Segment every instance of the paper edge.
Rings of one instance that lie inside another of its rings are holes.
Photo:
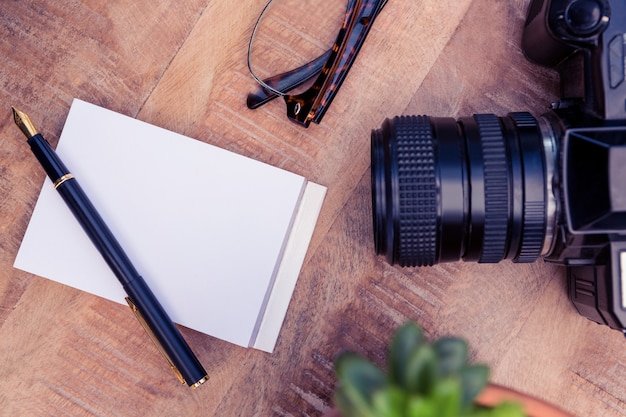
[[[277,278],[285,257],[291,234],[299,218],[298,215],[302,212],[304,195],[309,184],[308,180],[304,179],[303,180],[300,193],[290,219],[289,226],[283,238],[283,243],[281,247],[279,255],[274,266],[270,281],[267,287],[262,306],[260,307],[256,322],[248,342],[248,346],[253,346],[256,339],[259,333],[261,324],[265,316],[269,300],[276,286]]]
[[[327,187],[311,182],[307,182],[300,206],[293,225],[290,231],[282,262],[277,272],[276,279],[267,304],[256,338],[252,340],[249,347],[261,350],[269,353],[273,352],[301,269],[325,198]]]

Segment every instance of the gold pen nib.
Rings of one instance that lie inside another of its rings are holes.
[[[27,138],[28,139],[38,134],[38,133],[29,117],[24,113],[18,110],[14,107],[12,107],[13,114],[15,123],[20,129]]]

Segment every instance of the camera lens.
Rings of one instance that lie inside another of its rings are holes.
[[[546,133],[529,113],[511,113],[504,118],[489,114],[480,114],[458,120],[425,116],[403,116],[386,120],[380,129],[372,131],[372,201],[375,247],[377,254],[385,254],[390,263],[405,266],[421,266],[459,260],[495,263],[503,259],[511,259],[515,262],[531,262],[541,255],[546,242],[553,206],[550,202],[551,190],[547,180],[554,155],[546,150]]]

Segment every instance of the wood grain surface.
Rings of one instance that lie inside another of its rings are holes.
[[[626,415],[626,342],[621,334],[580,317],[567,299],[564,269],[539,262],[522,266],[506,261],[496,265],[453,263],[424,268],[393,267],[373,252],[369,133],[387,117],[406,113],[458,117],[483,112],[500,114],[524,110],[540,115],[558,95],[558,79],[553,72],[524,60],[519,44],[528,1],[464,0],[389,0],[322,123],[304,129],[286,120],[284,103],[279,99],[253,111],[246,108],[245,97],[256,86],[245,65],[250,32],[266,1],[178,0],[59,0],[54,2],[7,0],[0,3],[0,133],[0,416],[319,416],[331,406],[335,380],[332,368],[333,357],[343,349],[355,350],[383,364],[389,335],[402,323],[411,319],[421,324],[430,337],[454,333],[469,339],[473,359],[491,365],[493,381],[547,400],[579,416],[616,417]],[[328,187],[328,194],[274,354],[244,349],[187,329],[181,329],[211,376],[208,382],[193,392],[178,384],[127,308],[14,269],[12,265],[45,176],[11,120],[11,104],[28,113],[54,146],[57,142],[73,96],[306,176]],[[273,47],[288,54],[299,46],[279,37]],[[258,62],[261,69],[272,63]]]

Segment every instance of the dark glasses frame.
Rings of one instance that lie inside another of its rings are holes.
[[[279,96],[283,97],[287,106],[287,115],[289,119],[302,126],[308,127],[311,122],[320,123],[358,54],[375,19],[388,0],[349,0],[345,16],[337,37],[332,48],[316,59],[298,68],[261,81],[254,73],[251,66],[251,53],[254,34],[261,18],[272,0],[270,0],[261,14],[250,40],[248,52],[248,66],[251,73],[260,85],[256,91],[248,95],[247,104],[249,108],[254,109]],[[317,77],[312,85],[305,91],[296,95],[286,94],[287,92],[311,79]]]

